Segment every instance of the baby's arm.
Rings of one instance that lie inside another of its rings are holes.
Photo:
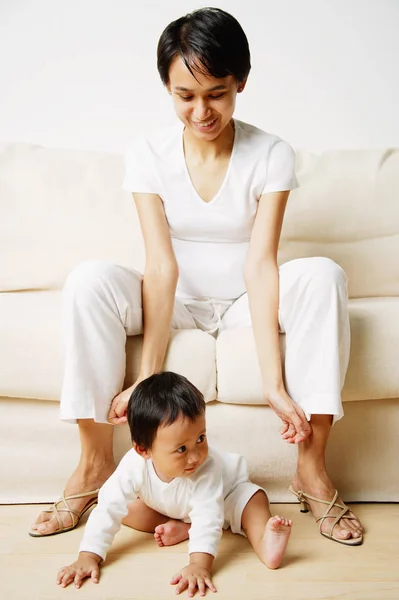
[[[120,530],[122,520],[128,512],[128,504],[135,499],[141,484],[143,460],[133,450],[125,455],[117,469],[105,483],[99,492],[98,504],[91,513],[85,528],[83,539],[80,545],[78,558],[71,566],[61,568],[57,577],[57,583],[65,587],[74,581],[76,587],[80,587],[85,578],[90,577],[94,583],[98,583],[99,577],[99,565],[105,558],[116,533]]]
[[[177,584],[176,593],[178,594],[188,588],[188,596],[193,597],[197,586],[201,596],[205,595],[207,587],[216,593],[216,589],[211,578],[211,571],[221,537],[224,519],[223,481],[221,471],[216,465],[214,459],[210,458],[195,484],[191,501],[192,508],[189,514],[191,522],[191,527],[189,531],[189,547],[190,563],[174,576],[171,583]]]

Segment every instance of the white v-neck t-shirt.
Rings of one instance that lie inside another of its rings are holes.
[[[185,300],[234,300],[245,293],[244,267],[259,200],[262,195],[272,192],[294,189],[298,185],[295,175],[295,154],[290,145],[278,137],[238,120],[234,120],[235,134],[233,147],[229,165],[220,189],[209,203],[202,200],[193,185],[186,164],[183,145],[183,124],[177,125],[138,139],[129,146],[125,159],[125,175],[122,187],[130,192],[157,194],[162,200],[170,231],[173,248],[179,269],[179,279],[175,296]]]

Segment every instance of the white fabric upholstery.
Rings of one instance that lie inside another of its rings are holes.
[[[15,144],[5,148],[0,154],[1,217],[0,222],[0,257],[7,257],[0,271],[0,291],[40,289],[60,289],[68,274],[77,263],[90,258],[108,259],[142,271],[144,263],[144,252],[139,225],[131,194],[121,189],[123,170],[123,157],[92,152],[57,150],[22,144]]]
[[[339,264],[346,272],[349,282],[349,294],[351,298],[390,296],[399,296],[399,230],[398,195],[399,173],[399,149],[375,150],[328,151],[317,157],[301,151],[297,153],[297,171],[300,187],[291,193],[284,222],[280,247],[280,262],[307,256],[327,256]]]

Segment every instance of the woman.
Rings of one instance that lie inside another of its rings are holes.
[[[277,267],[277,249],[289,191],[297,186],[294,171],[294,152],[285,141],[233,118],[236,96],[244,91],[250,68],[250,55],[247,39],[238,21],[220,9],[206,7],[171,23],[162,33],[158,47],[158,68],[181,124],[135,142],[127,154],[124,188],[133,192],[146,248],[145,276],[110,263],[92,261],[79,266],[69,275],[64,292],[66,359],[60,418],[78,423],[82,447],[79,465],[68,481],[62,500],[39,516],[30,534],[38,536],[60,533],[75,527],[83,513],[96,501],[98,489],[115,469],[112,448],[113,425],[125,422],[128,399],[138,382],[162,369],[170,328],[200,328],[212,334],[229,327],[253,326],[265,400],[282,420],[281,436],[289,443],[298,444],[298,464],[290,490],[311,508],[324,536],[351,546],[362,542],[362,524],[343,504],[326,472],[325,449],[332,422],[343,415],[340,395],[349,358],[349,325],[347,309],[346,277],[341,268],[327,258],[298,259]],[[124,381],[126,336],[144,332],[140,376],[132,387],[120,393]],[[286,332],[285,376],[283,380],[278,331]]]

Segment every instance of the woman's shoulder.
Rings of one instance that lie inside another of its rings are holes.
[[[145,134],[140,134],[134,137],[127,146],[127,154],[146,155],[150,154],[158,156],[167,155],[178,149],[181,142],[182,130],[179,124],[155,130]]]
[[[239,132],[241,143],[246,144],[253,148],[259,148],[263,150],[269,150],[277,144],[287,147],[287,149],[291,149],[290,144],[276,134],[268,132],[248,123],[236,119],[234,120],[236,131]]]

